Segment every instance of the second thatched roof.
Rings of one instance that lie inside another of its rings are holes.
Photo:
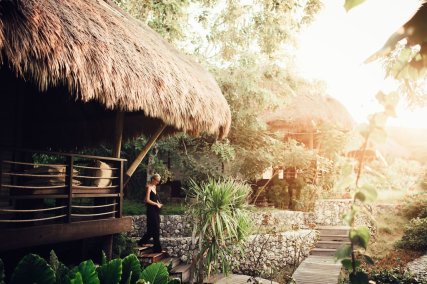
[[[351,116],[344,106],[338,101],[330,96],[326,96],[310,93],[306,93],[294,96],[291,102],[283,107],[279,107],[276,111],[267,113],[263,117],[264,121],[273,129],[279,130],[285,130],[291,132],[314,132],[322,125],[328,125],[337,127],[339,129],[347,131],[352,129],[354,125],[354,122]]]
[[[142,124],[149,123],[154,119],[161,120],[172,128],[194,134],[205,132],[216,134],[220,137],[226,136],[229,130],[231,119],[229,107],[214,78],[197,63],[189,57],[180,53],[145,24],[130,17],[109,0],[15,0],[11,1],[0,1],[0,63],[8,68],[20,79],[33,83],[41,93],[58,87],[66,89],[70,101],[97,102],[107,110],[120,110],[141,115],[134,119]]]

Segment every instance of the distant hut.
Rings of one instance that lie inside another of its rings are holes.
[[[205,132],[215,134],[220,138],[225,137],[229,131],[231,120],[229,107],[213,77],[190,57],[180,53],[145,24],[130,17],[110,0],[15,0],[0,2],[0,194],[0,219],[0,223],[6,226],[0,235],[0,251],[100,236],[109,236],[111,250],[111,235],[130,229],[130,219],[121,216],[124,185],[153,144],[161,134],[182,131],[195,135]],[[70,153],[53,153],[64,158],[64,165],[56,166],[58,176],[62,176],[62,183],[54,186],[41,185],[31,186],[21,183],[23,177],[45,178],[34,172],[28,173],[23,167],[38,167],[32,162],[33,152],[19,149],[72,150],[98,145],[103,142],[110,143],[115,147],[111,157],[78,156]],[[124,160],[119,158],[122,139],[135,137],[143,133],[150,137],[148,144],[124,174]],[[99,171],[104,180],[112,179],[107,185],[80,186],[74,182],[75,178],[85,179],[100,178],[73,173],[77,167]],[[97,159],[113,164],[108,177],[102,175],[105,169],[77,165],[78,161]],[[76,198],[108,200],[108,204],[77,206],[74,202]],[[53,200],[55,207],[39,208],[34,205],[47,206],[42,202],[34,202],[45,199]],[[26,214],[24,204],[32,204],[30,219],[22,219]],[[78,208],[94,209],[94,214],[79,213]],[[18,228],[8,229],[18,222]],[[89,221],[79,223],[82,218]]]
[[[353,128],[354,122],[351,116],[343,105],[338,101],[330,96],[326,96],[310,93],[307,93],[294,96],[291,102],[283,107],[279,107],[276,111],[267,113],[263,118],[271,131],[278,132],[283,132],[285,139],[292,138],[305,144],[307,148],[311,149],[316,148],[315,141],[320,127],[324,125],[332,126],[344,131],[348,131]]]

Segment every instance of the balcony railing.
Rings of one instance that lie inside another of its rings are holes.
[[[125,160],[123,159],[84,155],[16,149],[0,149],[0,227],[5,228],[57,223],[67,223],[91,220],[122,217],[123,191],[123,169]]]

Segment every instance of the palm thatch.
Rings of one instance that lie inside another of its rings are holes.
[[[50,102],[53,108],[58,107],[49,99],[61,96],[67,103],[76,102],[75,106],[66,105],[71,116],[67,117],[61,110],[56,110],[62,114],[61,128],[76,123],[70,129],[77,135],[81,134],[75,129],[92,122],[80,115],[89,115],[96,120],[111,120],[115,111],[119,110],[129,113],[132,121],[136,125],[126,125],[133,129],[127,132],[128,137],[144,131],[149,132],[162,121],[169,126],[169,132],[178,130],[197,135],[203,132],[216,134],[221,138],[228,134],[231,118],[229,107],[213,77],[188,56],[181,54],[145,24],[130,17],[109,0],[11,0],[0,2],[0,65],[4,72],[10,72],[22,82],[28,82],[25,93],[35,93],[32,97],[26,96],[27,103],[34,103],[33,108],[36,109]],[[36,120],[49,124],[49,119],[56,117],[47,110],[38,109]],[[94,124],[90,127],[99,131],[99,125]],[[48,98],[43,103],[38,103],[39,99]],[[100,138],[110,134],[106,131]]]
[[[354,122],[351,116],[343,105],[334,98],[311,93],[296,95],[290,103],[277,109],[276,111],[265,114],[263,118],[270,128],[274,130],[284,130],[290,132],[314,132],[322,125],[327,125],[334,126],[341,130],[350,130],[354,127]]]

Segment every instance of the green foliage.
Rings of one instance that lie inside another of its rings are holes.
[[[300,191],[299,197],[296,201],[296,205],[295,209],[299,211],[313,212],[314,210],[315,205],[316,201],[320,198],[320,195],[322,188],[316,185],[310,184],[306,184]]]
[[[154,263],[149,266],[143,270],[141,276],[143,279],[151,284],[163,284],[168,283],[168,273],[167,269],[163,263],[159,262],[160,263]]]
[[[140,263],[136,255],[132,254],[127,256],[123,259],[122,266],[122,278],[120,284],[124,284],[127,283],[131,284],[135,284],[140,277],[141,271],[142,273]]]
[[[92,260],[87,260],[82,262],[70,272],[73,274],[70,279],[79,279],[81,275],[81,277],[84,284],[100,284],[100,281],[98,277],[95,265]],[[75,280],[78,281],[80,280]]]
[[[247,203],[249,194],[251,190],[247,184],[242,183],[229,179],[221,181],[210,180],[199,185],[192,180],[188,197],[194,198],[194,202],[190,207],[189,212],[194,221],[193,226],[193,233],[195,244],[199,249],[196,258],[199,264],[204,263],[204,268],[209,276],[211,270],[216,270],[221,262],[223,272],[228,273],[228,263],[231,252],[229,248],[231,244],[239,244],[248,236],[249,232],[248,207]]]
[[[10,284],[25,284],[42,283],[51,284],[55,283],[55,274],[53,270],[45,260],[39,256],[34,254],[28,254],[19,262],[12,275],[10,282]]]
[[[348,11],[361,4],[366,1],[364,0],[346,0],[344,6],[346,10],[347,11]]]
[[[121,233],[122,234],[115,234],[113,237],[113,245],[112,252],[113,258],[124,257],[130,254],[132,254],[136,252],[136,244],[130,237],[125,234]]]
[[[124,199],[124,203],[123,212],[124,215],[144,215],[146,211],[145,203],[134,200],[128,199]],[[185,213],[186,209],[185,205],[181,204],[173,203],[165,203],[160,212],[161,215],[181,215]]]
[[[402,208],[401,213],[402,211],[403,215],[409,219],[418,218],[427,218],[427,192],[423,192],[421,193],[417,193],[410,196],[408,196],[403,200],[402,204]]]
[[[70,280],[69,278],[70,270],[69,268],[59,261],[54,251],[52,249],[50,253],[49,263],[55,274],[56,282],[54,283],[59,284],[68,284]]]
[[[130,255],[122,259],[118,258],[104,263],[100,266],[96,267],[92,260],[87,260],[82,262],[71,270],[64,266],[57,258],[52,250],[50,257],[50,261],[56,269],[55,271],[44,259],[37,255],[31,254],[26,255],[18,264],[12,275],[10,284],[23,284],[27,283],[32,284],[36,283],[43,284],[52,284],[56,283],[73,284],[125,284],[146,283],[157,284],[180,283],[173,279],[169,281],[169,275],[167,270],[163,263],[156,263],[146,267],[141,273],[141,267],[136,255]],[[3,263],[0,259],[0,284],[4,284],[4,278]],[[67,278],[61,278],[57,273],[63,273],[63,266],[68,273]],[[55,281],[55,272],[57,275]]]
[[[427,251],[427,218],[416,218],[411,220],[409,224],[405,227],[405,232],[402,238],[397,244],[398,247],[407,249],[423,251]]]
[[[402,271],[398,269],[394,269],[396,270],[374,270],[369,273],[369,279],[373,281],[377,284],[427,284],[427,281],[424,281],[413,276],[406,272],[402,274]]]
[[[359,246],[365,249],[366,250],[369,242],[370,236],[369,229],[365,226],[361,226],[357,228],[352,228],[350,231],[349,236],[351,243],[355,246]]]
[[[98,274],[99,279],[100,283],[105,284],[117,284],[120,282],[122,274],[122,260],[118,258],[119,259],[114,259],[100,266],[95,270]]]

